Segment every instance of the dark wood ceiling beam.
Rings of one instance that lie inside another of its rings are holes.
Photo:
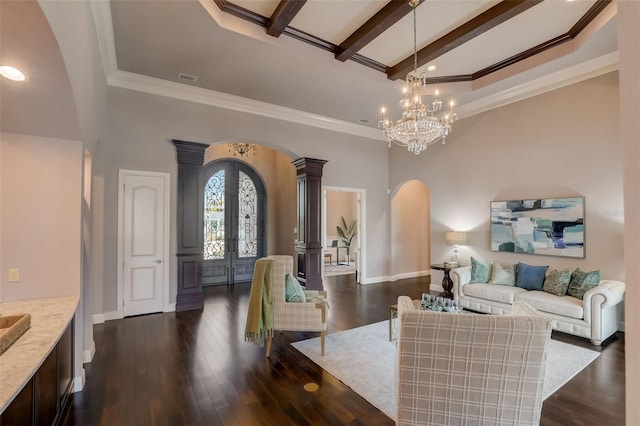
[[[361,49],[405,16],[411,12],[413,8],[407,0],[391,0],[372,17],[355,31],[344,41],[340,45],[336,54],[335,58],[343,62],[349,59]],[[425,0],[420,0],[421,3]]]
[[[472,74],[473,80],[480,78],[521,61],[539,54],[547,50],[558,46],[575,39],[581,31],[583,31],[613,0],[597,0],[594,4],[568,32],[546,41],[540,44],[485,68],[477,71]]]
[[[287,27],[304,5],[307,0],[281,0],[276,9],[269,19],[269,22],[267,26],[267,33],[272,36],[279,37]]]
[[[596,2],[580,19],[568,32],[574,39],[580,32],[586,28],[588,24],[596,18],[613,0],[597,0]]]
[[[422,49],[418,53],[418,67],[419,67],[448,52],[468,41],[497,26],[541,2],[543,0],[503,0],[503,1],[455,29]],[[389,69],[388,78],[394,80],[405,77],[414,68],[414,61],[413,54]]]

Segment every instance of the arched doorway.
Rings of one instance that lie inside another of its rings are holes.
[[[266,194],[264,182],[261,177],[249,164],[233,159],[214,160],[203,168],[204,206],[202,285],[226,284],[251,281],[255,261],[265,254],[265,222]]]

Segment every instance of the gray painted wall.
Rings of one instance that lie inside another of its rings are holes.
[[[323,185],[365,189],[367,200],[367,266],[363,278],[374,279],[388,275],[388,206],[387,183],[388,147],[382,142],[243,113],[110,87],[108,102],[109,106],[108,143],[104,144],[104,271],[103,308],[106,313],[116,309],[117,265],[117,173],[120,168],[166,172],[172,173],[171,213],[174,218],[176,213],[176,164],[174,148],[169,141],[175,139],[211,144],[223,141],[238,140],[269,146],[296,157],[303,156],[328,160],[324,168]],[[176,236],[175,223],[172,219],[171,238],[171,253],[175,254]],[[171,279],[175,280],[175,256],[171,264]]]
[[[471,256],[506,264],[518,262],[586,270],[601,269],[605,279],[624,279],[623,252],[623,219],[622,146],[619,133],[618,76],[616,72],[605,75],[459,121],[445,146],[435,145],[418,157],[399,149],[393,149],[390,158],[390,183],[393,188],[410,179],[419,179],[429,187],[431,194],[431,255],[434,262],[447,260],[451,247],[444,244],[444,231],[453,230],[469,231],[469,245],[460,248],[461,263],[468,264]],[[586,258],[582,259],[490,252],[489,203],[494,200],[560,197],[580,195],[585,197]],[[441,278],[434,274],[432,282],[440,282]]]

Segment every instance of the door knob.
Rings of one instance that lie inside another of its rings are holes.
[[[162,262],[162,260],[160,259],[156,260],[153,262],[156,263],[161,264]]]

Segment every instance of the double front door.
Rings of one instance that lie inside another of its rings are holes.
[[[264,185],[261,178],[253,168],[244,162],[233,160],[219,160],[207,164],[204,169],[204,240],[202,285],[227,284],[251,280],[255,261],[264,255],[265,237],[265,215],[266,197]]]

